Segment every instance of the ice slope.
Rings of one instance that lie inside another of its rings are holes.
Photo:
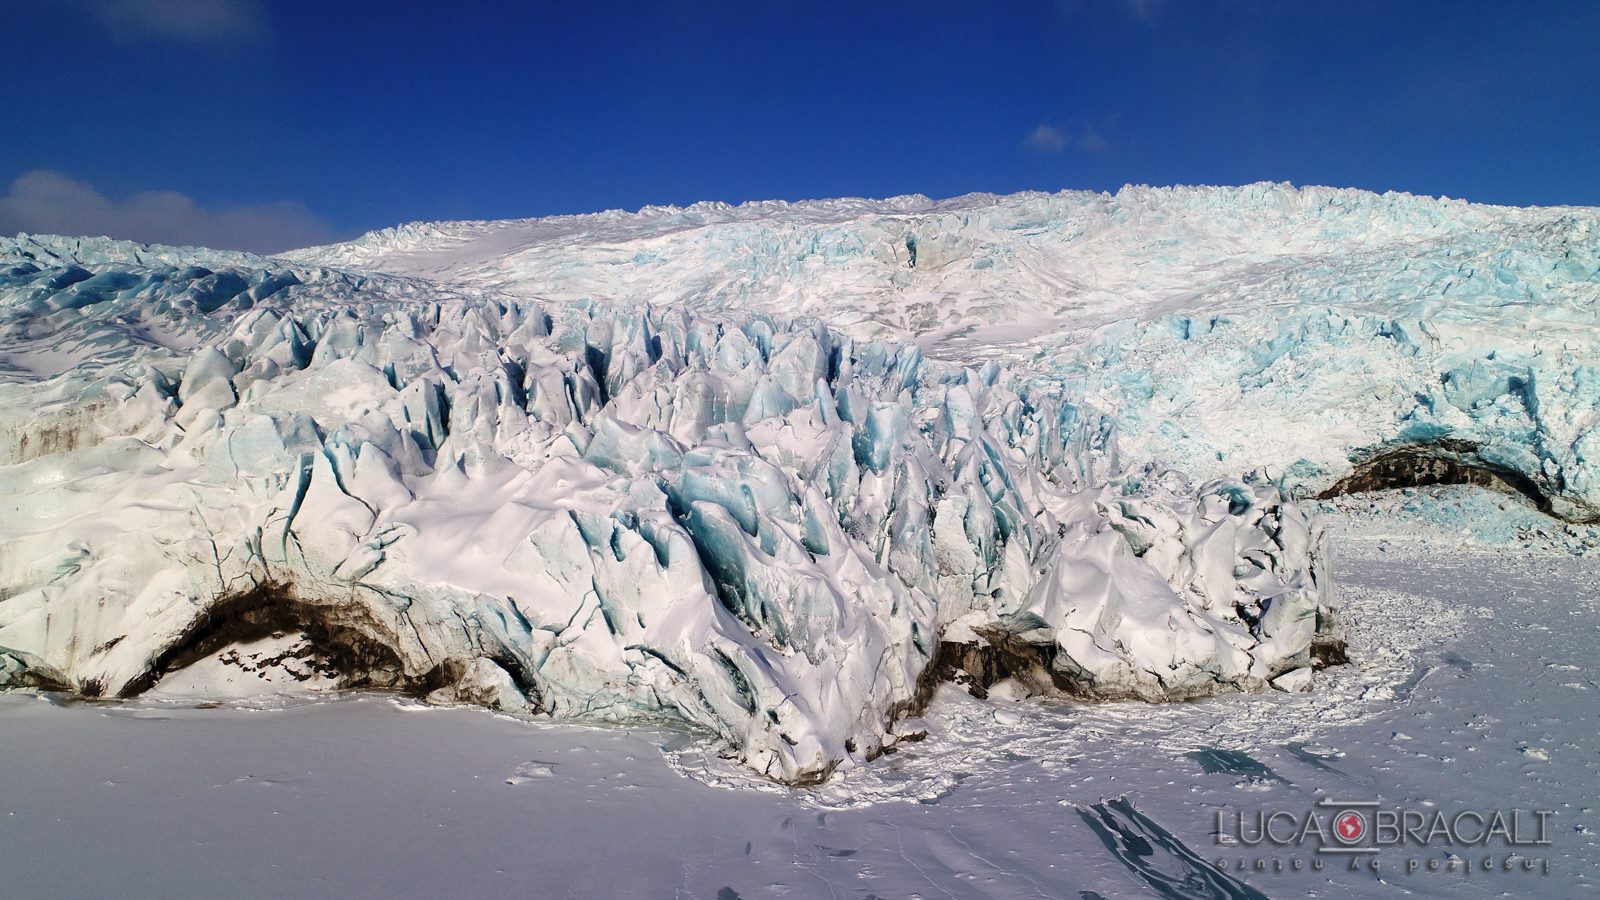
[[[1021,673],[1086,696],[1173,699],[1262,686],[1337,651],[1339,636],[1316,523],[1265,474],[1193,483],[1177,472],[1119,462],[1110,421],[995,363],[967,366],[927,360],[916,346],[865,340],[808,319],[642,305],[632,296],[568,303],[529,300],[487,287],[230,254],[85,239],[21,237],[0,242],[0,682],[60,686],[88,695],[134,695],[223,648],[303,634],[316,658],[346,684],[391,687],[528,714],[615,721],[670,717],[720,735],[729,755],[778,780],[803,784],[872,758],[895,740],[895,723],[925,700],[941,643],[983,663],[975,678]]]
[[[1258,183],[1239,188],[1126,188],[1115,194],[1073,193],[792,203],[714,204],[504,222],[417,223],[370,234],[352,243],[291,253],[298,260],[399,273],[553,299],[602,297],[716,313],[728,311],[813,314],[846,335],[914,340],[932,357],[967,364],[1003,359],[1020,375],[1056,386],[1073,404],[1114,417],[1128,452],[1210,479],[1270,463],[1311,493],[1331,490],[1393,451],[1387,481],[1420,470],[1451,470],[1448,477],[1506,480],[1571,521],[1600,520],[1600,437],[1594,436],[1600,393],[1600,214],[1592,208],[1506,208],[1396,194]]]

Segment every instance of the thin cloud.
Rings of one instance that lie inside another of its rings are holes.
[[[1115,128],[1118,119],[1113,115],[1097,124],[1075,119],[1061,124],[1041,123],[1032,130],[1024,140],[1023,145],[1029,151],[1043,155],[1056,155],[1070,149],[1089,154],[1107,153],[1113,145],[1105,132]]]
[[[270,24],[265,8],[256,0],[83,0],[88,12],[116,37],[130,39],[161,39],[200,43],[232,43],[261,41],[270,35]]]
[[[1067,147],[1069,140],[1065,132],[1061,129],[1046,123],[1040,123],[1027,137],[1024,142],[1025,147],[1034,152],[1044,154],[1056,154],[1061,152]]]
[[[207,209],[185,194],[169,191],[144,191],[122,200],[108,198],[89,184],[52,170],[32,170],[13,180],[7,193],[0,197],[0,235],[22,232],[109,237],[147,242],[271,253],[338,240],[338,232],[300,203],[285,202]]]
[[[1135,17],[1146,22],[1151,22],[1160,18],[1166,12],[1166,0],[1121,0],[1122,4],[1127,11]]]
[[[1086,153],[1097,154],[1109,151],[1112,145],[1106,137],[1091,127],[1078,137],[1077,145],[1080,150]]]
[[[1168,7],[1167,0],[1109,0],[1109,5],[1120,8],[1131,17],[1146,23],[1156,22],[1164,16]],[[1074,16],[1087,10],[1092,6],[1101,6],[1102,0],[1057,0],[1056,6],[1061,15]]]

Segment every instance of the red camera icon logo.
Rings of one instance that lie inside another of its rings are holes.
[[[1336,818],[1334,824],[1335,836],[1340,842],[1349,845],[1357,842],[1365,835],[1367,828],[1366,818],[1360,813],[1348,810],[1340,813]]]

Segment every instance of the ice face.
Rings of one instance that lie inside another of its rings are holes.
[[[978,686],[1010,678],[1086,696],[1173,699],[1232,689],[1304,689],[1314,666],[1342,656],[1319,524],[1290,495],[1445,480],[1522,490],[1555,516],[1584,521],[1600,512],[1594,427],[1600,404],[1600,224],[1593,209],[1501,209],[1400,195],[1256,185],[1078,194],[694,206],[515,222],[415,224],[277,258],[86,239],[20,237],[0,244],[0,681],[136,694],[194,658],[295,633],[343,680],[544,716],[622,721],[669,716],[721,735],[730,754],[776,779],[803,783],[875,756],[936,679],[961,666]]]
[[[9,684],[52,684],[92,695],[138,694],[189,659],[279,633],[300,633],[344,683],[396,688],[533,715],[618,721],[671,717],[721,735],[730,754],[777,780],[803,784],[878,755],[923,697],[942,645],[996,648],[1081,695],[1165,699],[1264,686],[1340,640],[1316,524],[1266,472],[1203,483],[1119,454],[1112,420],[1029,373],[929,359],[914,345],[862,339],[811,320],[596,301],[548,303],[415,278],[118,242],[20,238],[0,245],[0,675]],[[941,260],[938,243],[919,236],[919,272]]]
[[[779,203],[719,204],[504,222],[419,223],[374,233],[352,243],[292,253],[295,259],[423,276],[534,297],[676,303],[706,314],[810,313],[852,337],[913,341],[931,357],[973,364],[1000,359],[1013,373],[1056,386],[1078,406],[1114,417],[1126,452],[1209,480],[1269,464],[1312,493],[1381,482],[1367,464],[1393,450],[1424,449],[1408,472],[1391,466],[1385,478],[1418,481],[1431,469],[1511,485],[1566,520],[1600,521],[1596,305],[1600,298],[1600,214],[1588,208],[1504,208],[1396,194],[1258,183],[1238,188],[1126,188],[1119,192]]]

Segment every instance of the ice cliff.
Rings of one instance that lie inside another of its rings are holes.
[[[698,206],[519,221],[415,224],[274,258],[87,239],[19,237],[0,246],[0,683],[136,695],[205,653],[287,632],[307,635],[319,674],[368,685],[558,718],[679,720],[720,735],[732,756],[781,781],[807,783],[880,754],[940,677],[984,688],[1004,677],[1083,696],[1173,700],[1230,690],[1304,687],[1311,668],[1343,656],[1319,527],[1299,498],[1396,485],[1465,482],[1519,492],[1551,515],[1583,522],[1599,517],[1600,217],[1591,209],[1507,209],[1400,195],[1256,184],[1251,187]]]
[[[915,345],[855,338],[815,320],[600,299],[542,302],[483,287],[298,262],[88,239],[18,237],[0,245],[0,682],[112,696],[138,695],[199,654],[280,631],[305,632],[345,684],[394,688],[530,714],[617,721],[670,718],[720,734],[732,755],[773,778],[802,784],[879,754],[951,660],[982,657],[969,679],[1025,674],[1085,696],[1177,699],[1264,685],[1340,653],[1317,526],[1267,473],[1195,483],[1175,471],[1120,460],[1112,420],[998,364],[929,360]]]

